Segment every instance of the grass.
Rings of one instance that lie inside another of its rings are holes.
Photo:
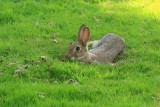
[[[87,106],[92,107],[107,107],[160,107],[160,55],[160,49],[159,45],[160,41],[160,11],[159,0],[136,0],[132,1],[128,0],[66,0],[53,0],[0,0],[0,80],[0,103],[1,107],[36,106],[40,107],[49,106],[77,106],[82,107]],[[77,62],[73,62],[63,61],[63,56],[67,49],[70,42],[76,40],[79,27],[84,23],[91,29],[91,40],[100,39],[105,34],[111,32],[115,33],[123,37],[126,41],[125,55],[119,56],[116,60],[117,66],[101,65],[92,65],[81,64]],[[40,56],[47,56],[46,62],[41,60]]]

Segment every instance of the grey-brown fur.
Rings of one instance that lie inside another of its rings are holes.
[[[95,44],[97,45],[93,44],[94,45],[96,45],[93,48],[94,49],[89,50],[88,53],[90,53],[94,54],[100,63],[112,63],[115,58],[120,52],[122,52],[125,46],[125,42],[124,39],[123,39],[115,34],[111,33],[108,33],[110,34],[106,34],[98,43]]]

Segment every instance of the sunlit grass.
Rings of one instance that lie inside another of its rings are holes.
[[[117,4],[116,4],[112,1],[110,1],[100,2],[101,8],[102,6],[105,10],[103,11],[113,11],[109,9],[113,9],[114,10],[115,8],[120,9],[124,8],[124,10],[128,9],[132,8],[131,9],[135,8],[135,9],[137,8],[141,11],[145,11],[146,14],[151,14],[155,15],[154,14],[158,15],[158,19],[159,18],[160,12],[160,1],[158,0],[146,0],[148,1],[144,0],[133,0],[135,1],[129,0],[125,1],[121,0],[117,1],[114,1],[119,3]],[[118,5],[121,4],[121,6]]]

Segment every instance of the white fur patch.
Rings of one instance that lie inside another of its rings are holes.
[[[75,59],[75,57],[71,57],[70,60],[74,61]]]

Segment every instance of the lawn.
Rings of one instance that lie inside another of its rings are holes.
[[[60,107],[109,107],[160,107],[160,24],[160,0],[78,0],[0,0],[0,103],[1,107]],[[111,32],[119,35],[125,39],[126,43],[124,54],[117,57],[115,61],[115,66],[111,66],[106,64],[102,64],[98,65],[94,64],[85,64],[77,62],[73,62],[64,60],[63,57],[68,48],[69,43],[77,40],[78,29],[82,24],[86,24],[90,28],[91,34],[90,40],[95,40],[100,39],[104,35]]]

